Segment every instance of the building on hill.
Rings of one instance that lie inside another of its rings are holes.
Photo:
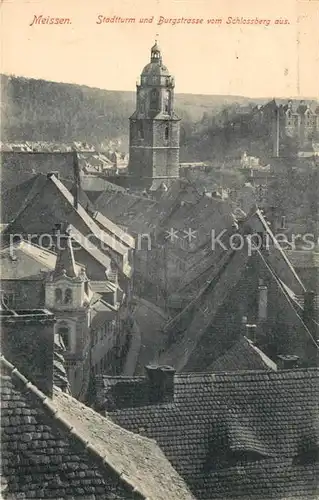
[[[111,416],[114,422],[132,431],[156,440],[172,464],[186,482],[197,500],[248,500],[285,500],[289,498],[304,500],[317,499],[319,494],[318,475],[318,380],[319,371],[315,368],[271,371],[265,370],[211,373],[191,373],[175,374],[175,370],[169,366],[148,365],[144,377],[99,377],[96,382],[97,398],[96,402],[100,412]]]
[[[313,142],[317,142],[319,137],[319,101],[291,100],[274,99],[255,110],[254,119],[259,126],[263,127],[269,132],[273,145],[273,156],[285,156],[283,149],[286,142],[294,139],[297,149],[301,149]]]
[[[29,499],[33,498],[58,500],[67,498],[87,500],[91,499],[108,500],[195,500],[185,483],[169,462],[154,440],[134,434],[113,423],[110,418],[102,416],[78,401],[55,385],[52,351],[54,331],[45,325],[51,321],[46,314],[33,315],[32,326],[30,320],[23,326],[17,320],[18,314],[13,314],[15,319],[11,324],[10,334],[6,339],[13,349],[6,348],[6,357],[0,356],[1,374],[0,394],[1,399],[1,499],[6,500],[21,498]],[[12,341],[19,336],[19,344]],[[9,314],[4,320],[9,323]]]
[[[163,181],[168,184],[175,178],[179,177],[179,153],[180,119],[175,113],[174,104],[174,93],[175,81],[162,61],[162,53],[156,41],[151,50],[151,60],[144,68],[141,74],[140,80],[137,84],[136,99],[136,110],[130,118],[130,129],[129,162],[128,168],[130,185],[142,189],[156,189]]]

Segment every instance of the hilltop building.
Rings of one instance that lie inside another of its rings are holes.
[[[319,140],[319,101],[306,101],[302,100],[298,101],[274,99],[260,107],[256,108],[254,115],[254,123],[258,126],[264,127],[269,133],[272,140],[273,148],[273,156],[277,157],[286,155],[283,150],[286,141],[293,140],[298,150],[310,146],[308,145]]]

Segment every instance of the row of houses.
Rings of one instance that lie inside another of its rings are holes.
[[[283,499],[293,496],[304,500],[318,497],[317,425],[318,355],[318,312],[316,282],[319,266],[310,266],[295,253],[288,257],[276,240],[275,227],[253,202],[241,211],[231,200],[198,191],[190,181],[179,179],[166,189],[162,185],[152,197],[116,188],[93,193],[84,191],[77,158],[73,156],[72,174],[66,181],[52,172],[34,175],[3,193],[3,215],[7,224],[2,233],[1,263],[2,273],[1,315],[2,321],[1,395],[4,411],[2,420],[2,496],[28,498],[187,499]],[[212,245],[212,231],[223,236]],[[251,235],[258,235],[256,248],[252,246]]]
[[[284,365],[276,367],[245,338],[227,358],[231,371],[216,368],[206,373],[176,373],[173,367],[147,364],[144,376],[96,376],[91,392],[91,408],[71,396],[61,377],[64,357],[55,355],[54,315],[46,310],[9,310],[2,306],[1,314],[5,355],[1,355],[1,383],[0,390],[2,407],[1,430],[2,447],[1,492],[3,499],[20,498],[98,498],[112,500],[167,500],[171,500],[274,499],[296,498],[306,500],[318,498],[318,368],[291,368],[291,358],[283,359]],[[249,370],[234,370],[234,363],[247,362],[248,357]],[[250,368],[254,359],[255,369]]]

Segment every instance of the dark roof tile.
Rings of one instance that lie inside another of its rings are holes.
[[[154,500],[192,500],[192,496],[181,479],[169,463],[154,441],[133,434],[117,426],[108,418],[103,417],[60,390],[55,389],[53,399],[49,399],[30,383],[9,363],[1,356],[1,385],[2,415],[1,423],[2,451],[1,475],[6,481],[6,487],[2,494],[4,498],[36,498],[46,499],[89,498],[108,500],[133,500],[150,498]]]
[[[140,432],[156,440],[178,472],[186,481],[198,499],[270,499],[283,500],[289,498],[304,499],[319,498],[319,484],[315,477],[319,474],[318,460],[306,460],[306,451],[313,448],[318,452],[319,438],[318,416],[319,412],[319,369],[300,369],[274,372],[270,371],[181,374],[175,375],[174,401],[169,404],[156,404],[122,408],[110,413],[115,422],[135,432]],[[105,392],[116,385],[116,377],[104,377]],[[131,400],[139,390],[134,376],[131,380]],[[125,396],[121,393],[121,402]]]

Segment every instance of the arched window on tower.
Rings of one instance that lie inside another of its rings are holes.
[[[144,129],[143,122],[139,122],[138,125],[138,136],[140,139],[144,139]]]
[[[150,109],[154,111],[158,110],[159,96],[158,91],[157,89],[153,89],[151,90],[150,99]]]
[[[72,290],[69,288],[68,287],[65,291],[64,302],[66,304],[71,304],[72,302]]]
[[[164,101],[164,111],[165,113],[169,113],[170,111],[170,92],[168,91],[165,92]]]
[[[61,322],[58,327],[58,335],[60,335],[63,341],[65,347],[68,351],[70,348],[70,329],[68,325],[64,322]]]
[[[56,288],[58,289],[55,289],[55,303],[57,304],[61,304],[62,302],[62,290],[60,288]]]
[[[165,140],[168,140],[169,138],[169,125],[167,124],[165,125],[164,136]]]

